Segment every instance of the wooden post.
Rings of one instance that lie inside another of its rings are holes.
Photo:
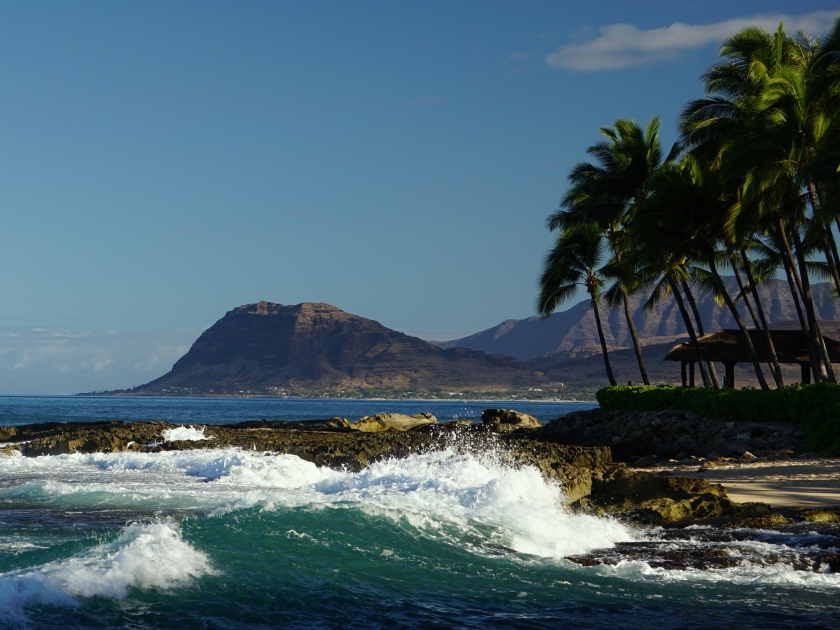
[[[689,365],[689,386],[694,388],[695,384],[695,368],[694,370],[695,362],[690,360]]]
[[[734,390],[735,385],[734,372],[735,362],[724,362],[725,370],[724,387],[727,388],[733,388]]]
[[[800,363],[801,371],[801,384],[811,384],[811,365],[808,361],[803,363]]]
[[[687,385],[686,361],[681,361],[681,381],[682,387],[686,387]]]

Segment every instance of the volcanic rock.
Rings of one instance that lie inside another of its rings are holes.
[[[532,466],[561,487],[571,508],[602,514],[609,513],[637,522],[666,524],[725,518],[740,519],[770,515],[770,507],[762,504],[735,504],[727,498],[725,489],[704,480],[660,475],[628,469],[624,464],[613,464],[611,450],[605,446],[585,446],[557,443],[546,428],[515,428],[532,423],[526,415],[510,410],[489,410],[485,417],[501,420],[479,424],[456,422],[437,423],[428,413],[411,417],[399,414],[378,414],[351,424],[342,418],[303,422],[257,421],[201,427],[202,440],[166,440],[177,425],[161,422],[50,423],[0,428],[0,450],[8,456],[62,455],[76,453],[213,449],[234,447],[272,454],[292,454],[317,465],[356,472],[378,461],[434,451],[444,451],[490,458],[491,462],[513,467]],[[815,513],[809,517],[816,522],[830,522],[835,513]],[[498,430],[501,425],[515,430]]]
[[[365,432],[379,432],[391,430],[404,431],[420,426],[437,423],[436,418],[430,414],[418,414],[411,416],[395,413],[381,413],[374,416],[365,416],[353,423],[348,424],[349,428]]]
[[[693,412],[681,410],[649,411],[625,411],[605,412],[600,409],[573,412],[553,420],[538,431],[539,438],[564,443],[610,446],[615,459],[641,466],[652,466],[659,460],[678,459],[697,465],[701,458],[708,459],[714,456],[752,457],[770,454],[787,457],[805,451],[804,434],[797,426],[778,422],[735,422],[712,418],[704,418]]]
[[[533,416],[512,410],[504,409],[484,409],[482,413],[481,420],[481,424],[491,426],[498,431],[510,431],[520,429],[534,429],[543,427],[543,423]]]

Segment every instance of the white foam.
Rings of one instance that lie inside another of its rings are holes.
[[[490,455],[482,459],[448,450],[378,462],[358,473],[340,472],[312,464],[292,455],[270,455],[235,449],[220,449],[150,453],[76,454],[0,461],[0,477],[8,480],[0,496],[35,499],[61,505],[198,509],[211,513],[259,505],[269,509],[308,505],[340,509],[349,507],[410,524],[420,535],[433,537],[483,553],[510,550],[546,557],[557,557],[612,546],[616,541],[632,539],[628,529],[612,520],[570,514],[565,507],[563,494],[558,485],[546,481],[535,467],[513,468],[496,463]]]
[[[758,564],[747,561],[741,563],[736,566],[709,570],[690,568],[678,570],[651,567],[646,561],[622,561],[615,565],[600,565],[597,571],[603,575],[611,575],[636,580],[655,582],[729,583],[739,585],[773,585],[787,587],[840,589],[840,575],[800,570],[796,570],[793,565],[785,563],[776,563],[768,565]]]
[[[441,451],[375,463],[358,474],[346,475],[319,483],[317,489],[333,498],[333,502],[347,502],[368,512],[383,514],[406,521],[427,535],[436,535],[448,540],[483,539],[489,525],[492,532],[485,542],[496,548],[508,548],[523,553],[546,557],[557,557],[588,552],[593,549],[611,547],[618,541],[633,539],[630,530],[613,520],[568,513],[560,487],[545,480],[535,467],[517,469],[450,451]]]
[[[78,598],[98,596],[119,599],[126,597],[130,588],[146,589],[167,589],[181,585],[190,580],[213,572],[207,557],[183,540],[178,526],[171,522],[163,521],[147,524],[132,524],[125,528],[117,539],[66,559],[19,571],[0,574],[0,611],[7,617],[22,617],[24,606],[31,604],[52,604],[75,605]]]
[[[515,552],[546,558],[558,558],[613,546],[616,542],[633,540],[640,533],[610,519],[572,514],[566,509],[561,487],[546,481],[535,467],[513,468],[496,462],[490,454],[480,456],[447,450],[377,462],[358,473],[334,471],[290,455],[273,455],[229,448],[225,449],[140,453],[76,454],[30,458],[0,458],[0,496],[62,507],[106,506],[150,509],[192,509],[207,515],[255,506],[270,510],[307,506],[323,509],[357,509],[373,516],[389,518],[419,535],[485,555]],[[738,557],[739,566],[722,569],[677,571],[652,568],[644,562],[626,561],[616,566],[583,569],[626,578],[662,581],[715,581],[837,587],[840,576],[791,570],[795,553],[781,540],[731,542],[731,555]],[[769,567],[765,559],[778,556],[780,561]]]
[[[165,442],[178,441],[201,441],[215,439],[214,436],[205,436],[206,427],[200,427],[198,428],[190,426],[189,427],[182,426],[171,429],[165,429],[161,434]]]

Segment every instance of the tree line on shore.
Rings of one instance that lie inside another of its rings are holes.
[[[545,318],[583,286],[590,297],[610,385],[616,386],[598,309],[602,299],[611,308],[623,308],[644,385],[650,385],[629,305],[629,296],[638,293],[647,296],[646,309],[663,299],[674,298],[695,351],[705,387],[722,387],[713,363],[705,360],[698,339],[705,334],[693,291],[710,292],[718,304],[727,307],[744,338],[761,389],[770,390],[746,323],[736,305],[742,300],[755,330],[762,330],[772,358],[770,369],[776,388],[785,386],[758,287],[784,272],[807,343],[814,383],[837,382],[819,326],[811,290],[813,279],[830,279],[840,294],[840,258],[832,226],[840,227],[840,17],[826,38],[812,39],[804,33],[789,35],[781,24],[775,34],[750,26],[721,44],[720,57],[702,76],[706,95],[687,103],[678,119],[679,139],[666,156],[659,140],[660,118],[654,117],[644,128],[633,120],[620,119],[599,131],[606,139],[586,149],[593,161],[578,163],[568,176],[569,187],[557,211],[548,217],[548,228],[558,234],[545,259],[535,309]],[[738,290],[730,294],[721,276],[725,269],[733,274]]]

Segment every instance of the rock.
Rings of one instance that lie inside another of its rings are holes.
[[[698,466],[703,463],[704,459],[696,457],[688,457],[681,460],[678,460],[678,464],[682,466],[687,466],[694,467]]]
[[[720,454],[740,456],[744,451],[791,450],[797,453],[805,449],[804,441],[796,436],[795,426],[783,423],[737,423],[720,419],[707,419],[693,413],[677,410],[668,410],[657,412],[640,412],[632,411],[602,412],[599,408],[584,412],[575,412],[552,421],[538,431],[541,438],[562,443],[572,443],[593,446],[610,446],[616,460],[631,463],[645,455],[654,454],[669,458],[708,457]],[[736,440],[736,434],[747,439]]]
[[[840,509],[814,509],[812,510],[804,510],[800,512],[799,516],[804,520],[808,522],[821,523],[826,523],[835,524],[840,523]]]
[[[366,416],[353,423],[347,423],[351,429],[370,433],[381,432],[390,430],[405,431],[412,429],[416,427],[436,423],[436,418],[430,414],[418,414],[414,416],[408,416],[403,414],[389,413],[381,413],[374,416]]]
[[[591,494],[581,507],[600,513],[617,513],[638,522],[654,524],[662,524],[716,518],[734,511],[736,505],[727,498],[725,488],[717,484],[711,484],[706,480],[681,477],[665,477],[646,472],[616,469],[601,480],[594,480]]]
[[[353,428],[351,424],[347,419],[336,416],[327,421],[326,420],[326,425],[331,428],[342,429],[348,429]]]
[[[662,476],[647,472],[618,469],[611,476],[593,484],[593,493],[608,495],[615,497],[633,497],[640,500],[669,496],[675,498],[683,498],[683,495],[710,494],[726,497],[726,491],[724,487],[718,484],[710,484],[707,480],[672,476]]]
[[[147,453],[169,450],[215,449],[232,447],[277,454],[291,454],[320,466],[358,472],[376,461],[449,448],[459,453],[490,454],[494,461],[511,467],[534,466],[546,478],[558,483],[571,507],[645,523],[683,523],[713,519],[746,519],[770,516],[770,507],[764,504],[733,504],[723,487],[701,479],[659,475],[629,468],[623,463],[614,463],[610,447],[570,445],[558,438],[558,421],[535,430],[497,430],[501,425],[514,428],[531,423],[525,415],[486,414],[500,422],[471,423],[468,419],[438,424],[431,414],[406,415],[381,413],[352,423],[343,418],[303,422],[249,421],[233,425],[207,426],[206,434],[214,440],[162,442],[160,435],[177,425],[160,422],[49,423],[14,427],[15,444],[7,444],[3,449],[20,449],[23,456],[129,451]],[[804,511],[793,519],[827,524],[840,517],[840,508]],[[600,431],[601,414],[597,410],[564,420],[563,425],[592,423],[596,434]],[[640,420],[639,414],[613,414],[608,422],[617,431]],[[658,457],[633,458],[640,465],[658,463]],[[518,416],[520,423],[500,421]],[[624,436],[638,429],[628,428]]]
[[[633,463],[633,467],[649,467],[653,466],[657,463],[658,459],[655,454],[651,454],[640,458]]]
[[[814,565],[814,571],[820,571],[824,569],[829,573],[840,573],[840,554],[832,552],[825,552],[827,553],[820,554],[815,558]]]
[[[780,514],[768,514],[770,515],[746,518],[723,524],[727,528],[743,528],[758,529],[765,528],[777,525],[791,524],[791,520]]]
[[[758,459],[757,456],[752,453],[748,451],[744,451],[744,453],[742,454],[740,459],[743,460],[747,461],[754,460]]]
[[[536,418],[530,415],[513,410],[501,409],[484,409],[482,413],[481,424],[493,426],[500,431],[510,431],[523,428],[532,429],[542,428],[544,425]]]

